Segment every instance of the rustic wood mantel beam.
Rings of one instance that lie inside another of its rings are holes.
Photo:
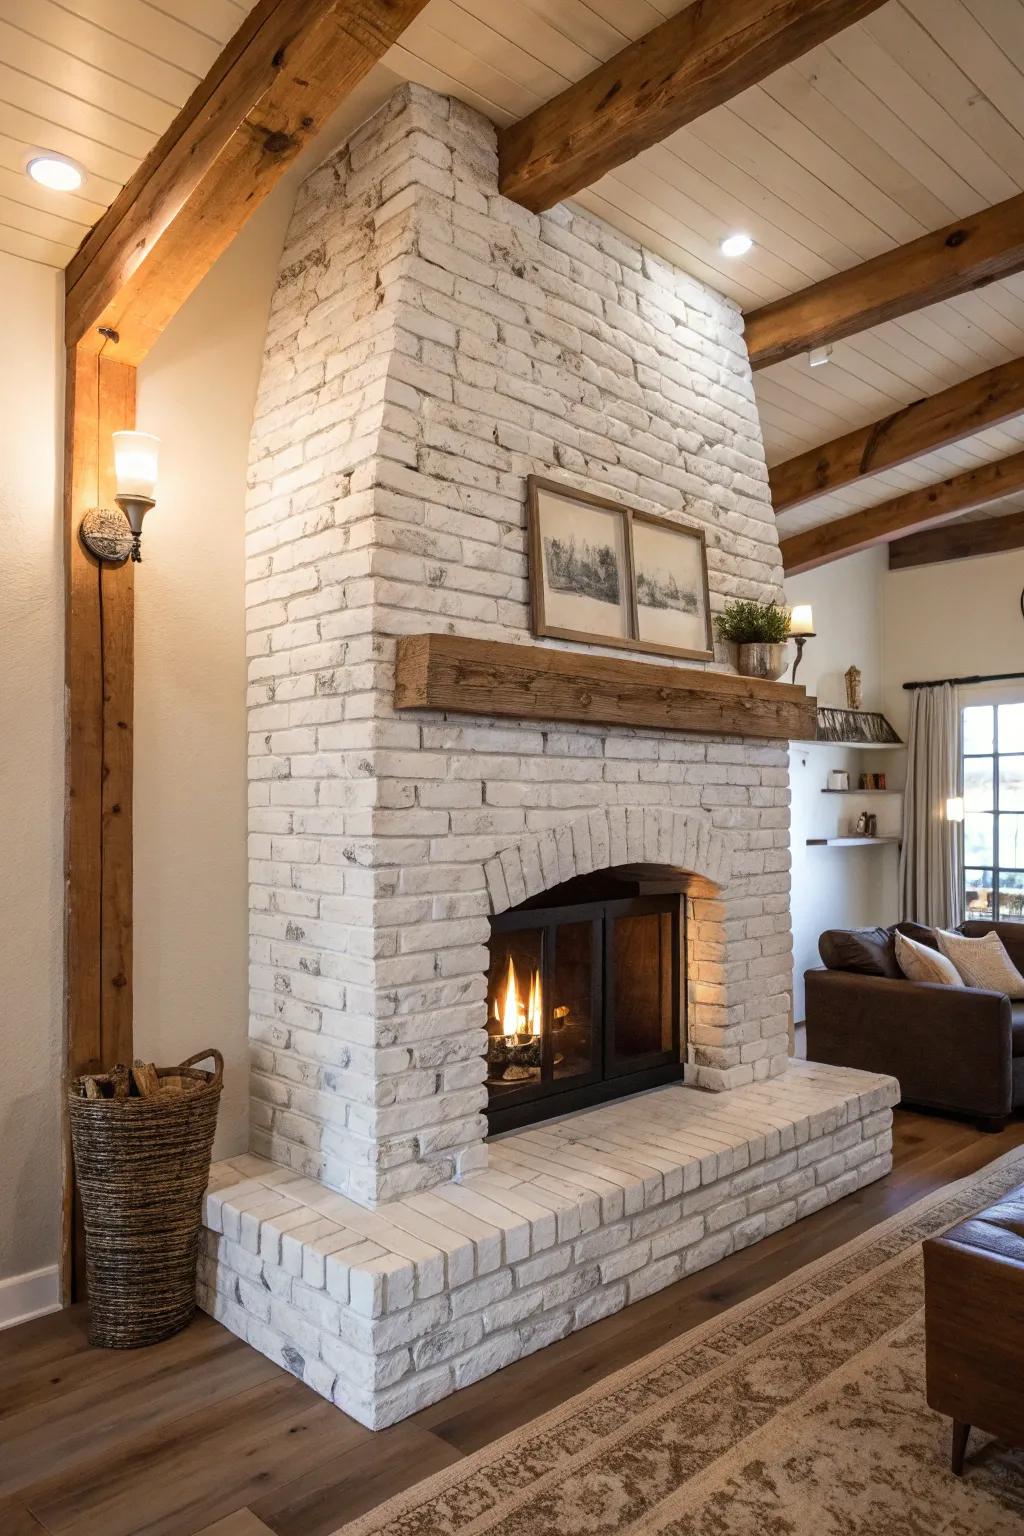
[[[979,432],[1024,411],[1024,357],[994,367],[934,395],[922,398],[887,416],[774,466],[768,473],[774,510],[778,514],[815,497],[829,493],[862,477],[883,471]]]
[[[494,716],[702,732],[782,740],[813,739],[816,731],[816,702],[802,687],[727,674],[525,644],[521,645],[433,632],[398,639],[395,678],[395,708],[420,708]]]
[[[66,274],[66,335],[68,344],[104,345],[100,329],[118,333],[117,359],[137,364],[196,286],[308,142],[426,4],[426,0],[260,0],[211,69],[70,262]]]
[[[1024,194],[1020,194],[746,314],[745,333],[751,365],[758,369],[965,292],[1024,269]]]
[[[934,484],[782,539],[780,549],[786,574],[797,574],[880,543],[886,543],[1024,489],[1024,451]]]
[[[935,527],[889,544],[889,570],[898,570],[1024,548],[1024,512],[1017,511],[1001,516],[986,517]]]
[[[595,182],[603,175],[877,9],[881,0],[697,0],[527,116],[499,131],[500,188],[504,195],[538,213]]]

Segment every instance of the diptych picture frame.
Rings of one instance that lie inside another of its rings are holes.
[[[528,540],[533,633],[647,653],[701,660],[714,659],[704,532],[534,474],[528,477]]]

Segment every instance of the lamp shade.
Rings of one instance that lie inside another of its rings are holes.
[[[964,800],[962,796],[953,796],[946,799],[946,820],[952,823],[964,822]]]
[[[812,605],[808,604],[795,605],[791,610],[790,619],[790,636],[814,636],[814,631]]]
[[[157,436],[135,431],[117,431],[112,434],[115,460],[116,493],[117,497],[155,499],[159,444]]]

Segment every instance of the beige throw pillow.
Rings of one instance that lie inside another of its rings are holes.
[[[1024,978],[1015,966],[998,934],[993,932],[977,938],[937,929],[937,940],[942,954],[954,964],[965,985],[1001,993],[1015,999],[1024,999]]]
[[[905,977],[911,981],[933,983],[963,988],[964,983],[953,962],[942,954],[928,946],[911,939],[897,931],[895,935],[895,949],[897,962]]]

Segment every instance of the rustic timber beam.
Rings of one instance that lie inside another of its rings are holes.
[[[780,549],[786,574],[795,574],[937,523],[1024,489],[1024,450],[1015,454],[935,484],[899,496],[877,505],[782,539]]]
[[[522,119],[499,131],[500,191],[537,213],[587,187],[606,173],[877,9],[884,0],[718,0],[690,5]]]
[[[397,644],[394,700],[396,709],[427,709],[505,717],[657,728],[784,740],[813,738],[816,733],[816,702],[802,687],[695,669],[446,634],[432,633],[401,637]]]
[[[100,565],[77,537],[82,515],[93,507],[113,505],[114,484],[112,432],[135,425],[135,368],[77,348],[69,354],[66,386],[64,528],[65,568],[66,813],[65,818],[65,1071],[69,1078],[132,1059],[132,739],[133,717],[133,565]],[[61,1279],[65,1300],[80,1294],[85,1261],[66,1141],[63,1185]]]
[[[1024,359],[1016,359],[988,370],[929,397],[924,397],[887,416],[781,463],[768,471],[773,504],[777,514],[817,496],[829,493],[862,477],[885,470],[991,427],[1024,411]]]
[[[744,324],[751,365],[758,369],[978,287],[1024,269],[1024,193],[1018,195],[748,313]]]
[[[889,570],[898,570],[1024,548],[1024,510],[997,517],[986,517],[964,522],[941,525],[889,544]]]
[[[137,363],[299,152],[420,11],[427,0],[260,0],[207,75],[72,259],[66,271],[66,340],[102,347],[101,329],[116,332],[118,360]]]

